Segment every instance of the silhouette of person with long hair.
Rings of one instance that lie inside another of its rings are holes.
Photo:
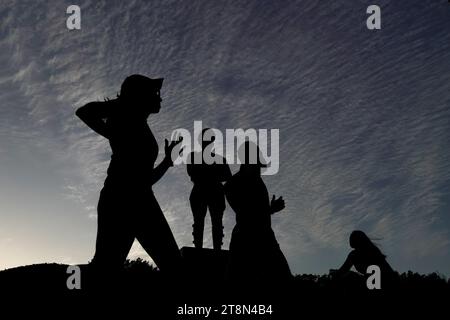
[[[203,248],[203,243],[204,223],[206,214],[208,209],[211,217],[213,246],[214,250],[221,250],[223,235],[224,237],[222,220],[225,207],[225,197],[222,183],[228,180],[231,176],[231,171],[225,159],[212,151],[210,151],[210,155],[215,161],[215,163],[206,163],[204,157],[208,151],[208,147],[214,142],[215,138],[213,135],[210,140],[205,140],[204,135],[209,129],[209,127],[202,130],[201,144],[203,148],[200,155],[193,151],[190,155],[190,162],[187,166],[187,172],[194,184],[189,198],[194,220],[193,229],[194,246],[197,248]],[[196,163],[196,158],[200,159],[202,163]]]
[[[112,150],[112,154],[104,186],[101,191],[97,209],[98,213],[98,226],[95,255],[92,261],[92,266],[121,269],[135,238],[137,239],[162,272],[172,272],[177,268],[181,260],[180,252],[170,228],[152,190],[152,185],[156,183],[173,164],[171,157],[172,150],[182,139],[170,143],[165,139],[165,157],[158,166],[154,167],[158,152],[158,144],[147,123],[147,119],[150,114],[159,112],[161,105],[160,91],[163,79],[151,79],[145,76],[136,74],[126,78],[121,86],[120,95],[115,99],[102,102],[90,102],[77,110],[76,115],[95,132],[108,139]]]
[[[347,258],[341,267],[337,270],[330,270],[331,275],[343,281],[347,281],[348,286],[356,286],[361,285],[365,286],[365,279],[367,276],[367,268],[372,265],[380,267],[382,288],[390,287],[396,279],[397,274],[388,263],[385,256],[381,251],[363,231],[356,230],[351,233],[349,240],[350,247],[354,249],[348,254]],[[354,267],[358,273],[351,271],[351,267]]]
[[[271,215],[282,210],[286,206],[281,196],[277,200],[274,194],[270,201],[268,191],[261,177],[261,168],[266,166],[257,145],[247,140],[238,151],[239,158],[241,163],[240,169],[225,185],[225,193],[227,201],[236,214],[236,224],[233,230],[230,245],[230,267],[229,274],[231,278],[238,282],[258,281],[262,279],[267,280],[271,283],[282,283],[292,277],[288,263],[279,246],[271,226]]]

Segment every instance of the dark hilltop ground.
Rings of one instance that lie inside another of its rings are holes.
[[[124,270],[119,274],[111,274],[106,270],[95,274],[88,265],[81,265],[81,290],[69,290],[66,283],[68,278],[67,265],[51,263],[24,266],[0,271],[0,281],[1,301],[7,306],[7,301],[22,301],[33,302],[45,309],[45,305],[52,309],[55,305],[77,313],[83,310],[113,313],[120,311],[138,311],[149,315],[162,314],[158,319],[202,319],[206,316],[179,315],[180,308],[192,306],[211,306],[217,310],[216,314],[210,314],[207,318],[230,319],[270,319],[274,318],[297,319],[306,312],[313,312],[318,315],[326,315],[353,312],[357,309],[373,312],[387,310],[401,312],[410,311],[413,315],[415,308],[430,306],[443,307],[450,299],[450,281],[436,273],[423,275],[409,271],[401,274],[397,288],[389,292],[381,290],[355,289],[339,283],[329,275],[314,275],[310,274],[296,275],[290,283],[281,285],[274,284],[269,285],[262,279],[257,283],[242,285],[233,284],[204,269],[199,271],[190,269],[177,279],[165,279],[159,270],[142,259],[127,261]],[[272,305],[270,314],[230,314],[230,308],[223,314],[224,305]]]

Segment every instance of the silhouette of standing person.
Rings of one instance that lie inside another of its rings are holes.
[[[273,284],[289,280],[292,276],[288,263],[279,246],[271,226],[271,215],[285,208],[283,197],[276,199],[274,195],[270,202],[268,191],[261,177],[261,168],[265,167],[258,147],[254,143],[247,141],[240,147],[239,154],[241,161],[240,169],[225,185],[225,193],[227,201],[236,214],[236,224],[233,230],[230,245],[230,276],[235,280],[244,282],[264,279],[269,281]]]
[[[376,265],[380,268],[382,287],[387,288],[391,286],[396,280],[397,273],[392,268],[387,261],[385,256],[381,251],[370,239],[363,231],[356,230],[351,233],[349,240],[350,246],[354,249],[348,254],[347,258],[341,267],[337,270],[330,270],[331,275],[345,282],[348,287],[365,286],[365,279],[367,276],[367,268],[372,265]],[[358,273],[351,271],[351,267],[354,267]]]
[[[117,269],[122,268],[135,237],[151,257],[162,272],[172,272],[179,265],[181,257],[174,237],[152,190],[152,185],[156,183],[173,164],[171,158],[171,151],[182,139],[169,143],[165,139],[165,157],[158,166],[154,166],[158,153],[158,144],[147,123],[147,119],[150,114],[159,112],[161,104],[160,90],[164,79],[151,79],[145,76],[136,74],[126,78],[121,86],[120,94],[116,99],[103,102],[90,102],[76,111],[76,115],[95,132],[108,139],[112,150],[112,155],[103,189],[101,190],[97,208],[98,214],[98,227],[95,254],[91,265]]]
[[[222,182],[224,182],[231,177],[231,172],[229,167],[224,158],[211,151],[210,156],[217,162],[209,164],[204,162],[204,156],[208,146],[216,140],[213,135],[209,141],[204,141],[204,134],[210,129],[206,128],[202,130],[201,142],[202,146],[201,154],[196,156],[195,152],[190,153],[190,162],[187,166],[187,172],[191,179],[194,185],[189,198],[194,220],[193,229],[194,246],[197,248],[203,248],[203,243],[204,223],[206,214],[208,209],[211,217],[213,245],[214,250],[221,250],[223,235],[224,237],[222,220],[225,207],[225,196]],[[196,158],[202,162],[196,164]]]

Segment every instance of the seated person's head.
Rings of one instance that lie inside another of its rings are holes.
[[[351,233],[349,241],[350,242],[350,246],[354,249],[361,250],[369,248],[373,245],[372,242],[363,231],[357,230],[356,230]]]

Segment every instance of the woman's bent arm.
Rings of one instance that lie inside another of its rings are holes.
[[[76,115],[89,127],[94,131],[99,134],[105,137],[105,138],[109,138],[108,132],[105,120],[108,116],[110,112],[109,108],[105,103],[101,102],[91,102],[81,107],[76,110]]]

